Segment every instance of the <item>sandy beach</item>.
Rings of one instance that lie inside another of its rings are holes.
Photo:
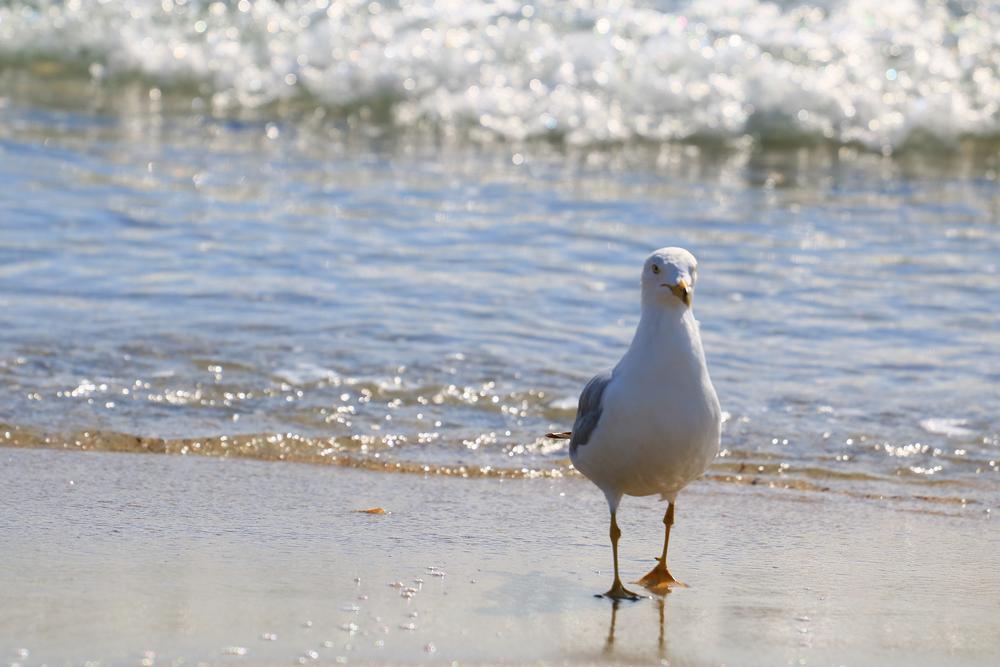
[[[6,490],[0,517],[5,566],[0,570],[0,657],[24,667],[79,664],[98,665],[438,664],[935,665],[987,665],[1000,657],[1000,532],[984,510],[919,511],[832,495],[700,482],[681,496],[671,556],[675,573],[690,585],[666,596],[617,605],[592,595],[605,589],[610,578],[604,502],[586,480],[457,479],[379,473],[326,466],[169,456],[5,449],[0,460],[0,486]],[[659,547],[661,505],[649,499],[627,499],[621,513],[623,573],[633,579],[646,569]],[[357,511],[384,507],[384,516]]]

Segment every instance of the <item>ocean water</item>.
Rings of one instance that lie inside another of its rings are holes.
[[[694,305],[726,418],[722,454],[709,478],[923,504],[939,511],[986,511],[1000,507],[1000,187],[1000,51],[995,44],[1000,11],[993,3],[740,3],[722,12],[718,3],[522,3],[1,2],[0,12],[0,444],[247,457],[455,475],[553,476],[572,474],[564,443],[544,440],[542,433],[571,426],[577,393],[591,375],[616,363],[638,319],[638,270],[650,249],[681,244],[699,256],[700,274]]]

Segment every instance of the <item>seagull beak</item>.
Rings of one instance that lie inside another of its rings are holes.
[[[686,305],[690,307],[691,303],[692,290],[689,283],[684,278],[678,280],[677,284],[670,287],[671,292],[681,300]]]

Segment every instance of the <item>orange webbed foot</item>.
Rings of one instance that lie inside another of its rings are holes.
[[[611,589],[602,595],[598,595],[597,597],[606,597],[613,600],[639,600],[640,596],[624,587],[620,580],[616,579],[611,588]]]
[[[673,577],[668,570],[664,561],[657,558],[657,565],[648,573],[636,582],[652,592],[659,594],[664,594],[669,593],[671,588],[678,587],[688,587]]]

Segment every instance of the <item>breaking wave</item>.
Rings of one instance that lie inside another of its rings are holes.
[[[1000,6],[987,0],[962,2],[851,0],[808,3],[748,0],[676,2],[548,0],[537,2],[470,0],[466,2],[292,0],[288,1],[120,0],[16,0],[0,3],[0,67],[46,77],[57,73],[90,80],[101,90],[138,77],[157,100],[161,93],[189,94],[195,109],[218,113],[281,105],[382,125],[513,141],[547,137],[575,145],[640,141],[737,140],[742,138],[795,143],[831,142],[857,145],[888,153],[913,144],[954,145],[966,138],[1000,137]]]

